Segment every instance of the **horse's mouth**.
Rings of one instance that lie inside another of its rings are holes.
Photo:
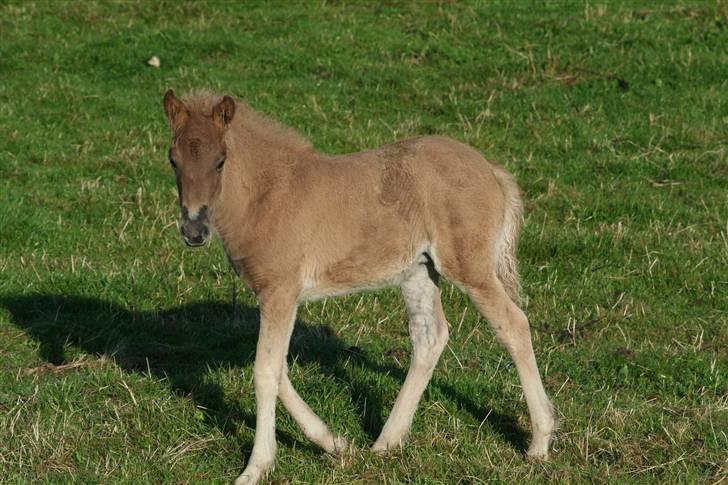
[[[182,238],[187,247],[196,248],[204,246],[209,242],[209,238],[189,239],[185,237]]]

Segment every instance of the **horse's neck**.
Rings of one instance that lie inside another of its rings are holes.
[[[264,192],[280,188],[290,180],[290,175],[295,165],[317,156],[313,149],[301,144],[300,140],[280,136],[280,127],[266,124],[247,124],[243,121],[233,128],[227,139],[229,164],[224,169],[228,171],[223,178],[223,189],[216,211],[219,215],[218,231],[223,238],[234,228],[238,228],[250,223],[254,224],[248,211],[250,204]]]
[[[314,151],[305,139],[289,128],[267,119],[250,110],[245,117],[232,127],[232,141],[241,161],[247,170],[255,172],[262,170],[269,170],[279,164],[288,165],[295,161],[312,155]]]
[[[231,246],[230,238],[246,224],[246,213],[251,201],[255,195],[255,184],[254,179],[246,177],[242,166],[237,159],[228,156],[229,160],[225,165],[220,195],[213,209],[214,227],[222,240],[228,253]]]

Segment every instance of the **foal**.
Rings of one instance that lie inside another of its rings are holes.
[[[287,375],[286,357],[299,301],[394,285],[400,286],[407,310],[413,351],[410,369],[390,415],[372,449],[382,451],[400,447],[410,427],[417,405],[448,338],[448,325],[442,309],[438,279],[441,274],[465,292],[488,321],[516,364],[531,418],[533,434],[528,456],[546,459],[555,421],[551,404],[544,391],[534,355],[527,318],[518,306],[519,279],[516,266],[516,246],[522,218],[522,204],[514,177],[464,144],[444,137],[425,137],[402,141],[369,151],[335,156],[321,154],[295,132],[261,116],[244,103],[200,91],[181,102],[170,89],[164,97],[164,108],[174,135],[168,157],[175,172],[181,210],[180,233],[188,246],[204,246],[213,228],[221,238],[232,267],[258,297],[261,319],[254,370],[257,412],[255,440],[250,460],[235,484],[256,483],[273,465],[275,453],[275,407],[277,397],[309,438],[331,454],[348,450],[348,441],[332,433],[295,391]]]

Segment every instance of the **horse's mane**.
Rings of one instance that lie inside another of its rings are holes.
[[[312,145],[310,141],[296,131],[264,116],[256,112],[244,101],[236,99],[236,113],[233,120],[232,128],[252,132],[261,138],[265,138],[290,147],[297,150],[312,150]],[[198,89],[187,94],[183,99],[185,106],[192,112],[196,112],[211,116],[213,107],[221,101],[223,96],[206,89]]]

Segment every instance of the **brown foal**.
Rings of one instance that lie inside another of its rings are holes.
[[[372,449],[382,451],[400,447],[409,430],[417,406],[447,340],[449,326],[442,309],[438,279],[440,274],[465,292],[488,322],[515,362],[531,418],[533,436],[527,455],[546,459],[555,421],[552,406],[544,390],[532,347],[528,320],[517,304],[520,287],[516,261],[516,247],[522,219],[522,204],[514,177],[470,147],[448,138],[430,136],[406,140],[372,150],[344,155],[320,154],[299,134],[256,113],[246,103],[200,91],[180,101],[170,89],[163,99],[173,138],[168,157],[175,170],[182,216],[179,230],[189,246],[205,245],[214,229],[219,235],[234,269],[259,298],[261,320],[254,370],[257,413],[255,442],[249,462],[235,484],[256,483],[272,468],[276,451],[275,428],[275,402],[278,397],[307,436],[329,453],[340,453],[350,448],[346,440],[334,434],[298,395],[287,376],[286,357],[299,301],[394,285],[400,286],[407,310],[413,352],[410,368],[390,415]]]

